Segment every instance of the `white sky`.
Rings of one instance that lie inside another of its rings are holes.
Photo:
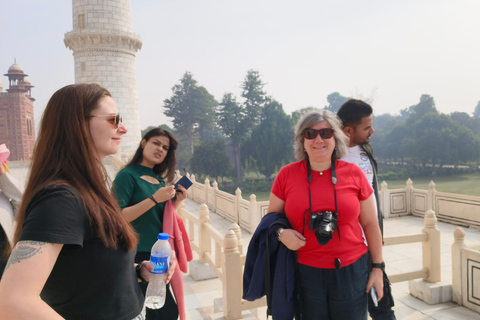
[[[471,115],[480,97],[480,0],[406,0],[398,1],[376,0],[171,0],[132,0],[133,31],[142,37],[143,45],[136,58],[137,78],[140,106],[141,128],[169,121],[163,114],[163,101],[172,95],[171,89],[188,70],[219,102],[225,92],[232,92],[240,100],[240,86],[248,69],[255,69],[260,72],[266,92],[281,103],[287,113],[306,106],[325,107],[327,94],[337,91],[344,96],[365,97],[374,96],[373,107],[377,115],[385,113],[398,114],[399,110],[417,104],[422,93],[432,95],[440,112],[464,111]],[[7,78],[3,76],[16,58],[33,83],[32,95],[35,99],[35,115],[37,124],[49,98],[57,89],[74,81],[73,55],[63,44],[64,34],[72,30],[72,5],[70,0],[0,0],[0,71],[5,90],[8,86]]]

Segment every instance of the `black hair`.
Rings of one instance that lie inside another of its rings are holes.
[[[350,99],[344,103],[340,108],[337,113],[337,117],[342,121],[343,127],[350,127],[355,128],[359,124],[360,124],[363,118],[372,115],[373,111],[372,107],[364,101],[355,99]]]
[[[139,164],[143,159],[143,152],[142,141],[144,140],[148,142],[152,137],[163,136],[168,137],[170,144],[167,155],[164,160],[160,164],[156,164],[153,168],[154,173],[159,175],[166,179],[169,183],[173,183],[175,175],[175,171],[177,163],[175,152],[176,148],[177,150],[178,143],[173,134],[166,130],[159,128],[154,128],[146,133],[143,138],[133,157],[126,166],[130,166],[135,164]]]

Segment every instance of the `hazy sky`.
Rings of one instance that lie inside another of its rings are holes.
[[[136,63],[140,109],[141,127],[165,123],[169,120],[163,114],[163,101],[172,95],[171,89],[188,70],[219,102],[225,92],[232,92],[240,100],[240,86],[248,69],[258,69],[265,84],[265,91],[282,104],[287,114],[306,106],[325,107],[327,95],[336,91],[345,96],[372,97],[375,114],[398,114],[399,110],[417,104],[422,93],[432,95],[440,112],[462,111],[472,114],[480,96],[480,0],[404,0],[400,1],[312,0],[132,0],[133,31],[142,37],[143,47],[137,54]],[[72,30],[72,5],[70,0],[0,0],[0,71],[5,90],[8,86],[7,79],[4,75],[15,58],[31,79],[37,123],[50,96],[60,87],[74,82],[73,55],[63,44],[64,34]]]

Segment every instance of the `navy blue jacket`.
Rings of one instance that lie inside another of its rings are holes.
[[[295,282],[295,253],[278,241],[276,230],[281,227],[286,228],[291,228],[290,224],[284,213],[269,213],[263,217],[261,221],[253,235],[248,247],[244,271],[243,284],[243,299],[253,301],[262,297],[267,294],[268,311],[275,320],[290,320],[294,318],[295,310],[294,300]],[[269,264],[270,289],[267,293],[265,287],[266,269]],[[268,243],[269,260],[266,260],[267,244]]]

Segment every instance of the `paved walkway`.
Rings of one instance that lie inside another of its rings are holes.
[[[425,320],[429,319],[448,320],[480,320],[480,315],[466,308],[452,302],[435,305],[429,305],[409,294],[408,282],[392,284],[392,290],[395,301],[394,309],[398,320]],[[188,320],[223,319],[223,313],[214,311],[214,300],[222,297],[222,285],[220,279],[213,279],[195,282],[189,274],[184,274],[185,295]],[[384,247],[384,256],[387,274],[393,274],[417,270],[422,267],[421,243],[391,246]],[[411,216],[392,218],[384,221],[384,236],[388,237],[420,233],[424,226],[423,219]],[[442,283],[451,285],[451,246],[454,242],[453,233],[457,226],[445,223],[439,222],[438,227],[441,232],[441,249]],[[224,235],[232,223],[216,214],[211,212],[210,217],[212,225]],[[467,244],[480,243],[480,230],[464,228]],[[261,308],[244,312],[244,319],[254,319],[265,320],[265,308]],[[19,180],[22,188],[26,180],[27,169],[15,166],[11,167],[12,175]],[[198,216],[199,206],[201,206],[188,198],[185,202],[187,210]],[[251,234],[242,229],[242,242],[246,253]]]

